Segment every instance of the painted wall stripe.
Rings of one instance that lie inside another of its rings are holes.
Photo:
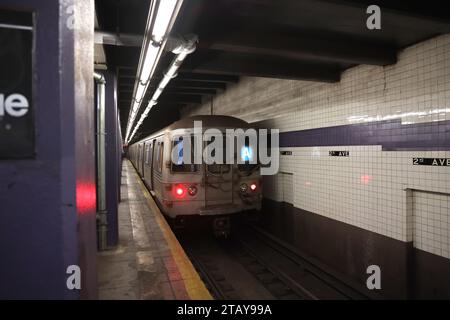
[[[400,120],[390,120],[384,121],[329,127],[296,131],[284,132],[280,133],[280,147],[302,147],[325,146],[346,146],[381,145],[385,151],[406,151],[410,150],[431,151],[450,151],[450,121],[445,121],[410,124],[402,124]]]

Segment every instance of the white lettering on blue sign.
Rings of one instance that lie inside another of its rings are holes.
[[[28,113],[29,107],[29,103],[26,97],[21,94],[14,93],[10,95],[5,98],[4,94],[0,94],[0,117],[2,117],[6,114],[13,117],[21,117]]]

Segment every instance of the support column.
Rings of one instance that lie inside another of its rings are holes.
[[[71,0],[48,1],[36,0],[0,0],[0,9],[34,12],[33,89],[32,102],[35,154],[30,159],[0,160],[0,253],[0,298],[76,299],[81,298],[96,298],[96,243],[95,222],[96,208],[94,142],[93,58],[94,0],[79,1]],[[68,276],[66,270],[71,264],[81,267],[81,290],[69,290],[66,284]]]
[[[118,209],[120,181],[117,173],[117,169],[119,166],[119,157],[118,153],[120,153],[117,142],[119,138],[118,125],[117,92],[117,80],[115,74],[110,71],[104,73],[106,84],[106,90],[105,94],[106,102],[106,111],[105,115],[106,119],[105,123],[106,127],[106,148],[105,153],[107,161],[106,162],[106,201],[108,225],[108,229],[107,242],[108,246],[116,246],[118,243]]]

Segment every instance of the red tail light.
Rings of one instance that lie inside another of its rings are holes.
[[[175,185],[173,189],[174,194],[176,198],[184,198],[186,194],[186,188],[182,185]]]
[[[250,185],[250,189],[253,191],[255,191],[257,187],[255,183],[253,183]]]

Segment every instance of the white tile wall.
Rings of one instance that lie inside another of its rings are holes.
[[[408,189],[420,189],[432,192],[442,192],[450,194],[450,167],[433,167],[413,166],[412,159],[416,157],[429,157],[433,158],[442,157],[450,158],[450,152],[422,152],[418,151],[406,152],[388,152],[382,151],[381,146],[338,146],[328,147],[281,148],[281,151],[292,151],[292,156],[281,156],[280,163],[280,170],[293,173],[293,203],[296,207],[403,241],[411,241],[413,231],[408,229],[407,204],[406,199]],[[281,182],[279,176],[264,178],[264,196],[275,201],[284,201],[283,196],[285,187]],[[350,150],[350,157],[329,157],[329,150]]]
[[[450,258],[450,199],[450,195],[428,193],[419,191],[413,191],[412,201],[413,217],[413,236],[414,246],[422,250],[430,252],[434,254]]]
[[[285,202],[290,204],[294,204],[294,177],[293,173],[289,172],[280,172],[277,174],[272,176],[268,176],[264,177],[264,193],[267,198],[275,200],[281,202]]]
[[[260,78],[245,78],[214,99],[214,114],[232,115],[252,122],[262,121],[263,126],[278,128],[281,132],[393,119],[401,119],[402,123],[414,123],[450,120],[450,35],[438,37],[403,50],[399,55],[398,63],[388,67],[360,66],[345,71],[339,83],[332,84]],[[412,157],[450,157],[450,152],[390,152],[382,151],[381,146],[331,147],[292,148],[293,156],[281,156],[280,171],[291,173],[293,188],[292,203],[297,207],[403,241],[414,240],[419,248],[448,257],[448,247],[439,249],[418,236],[423,219],[412,219],[409,215],[407,198],[408,190],[413,189],[450,194],[450,167],[412,166]],[[265,179],[265,196],[280,201],[287,198],[283,183],[283,174]],[[211,103],[198,107],[184,109],[184,115],[209,114]],[[414,195],[414,204],[433,207],[421,212],[434,212],[434,200],[440,203],[441,199],[422,201]],[[329,157],[328,150],[350,150],[350,157]],[[450,232],[448,226],[439,231],[447,236]],[[448,216],[449,207],[442,207]]]

